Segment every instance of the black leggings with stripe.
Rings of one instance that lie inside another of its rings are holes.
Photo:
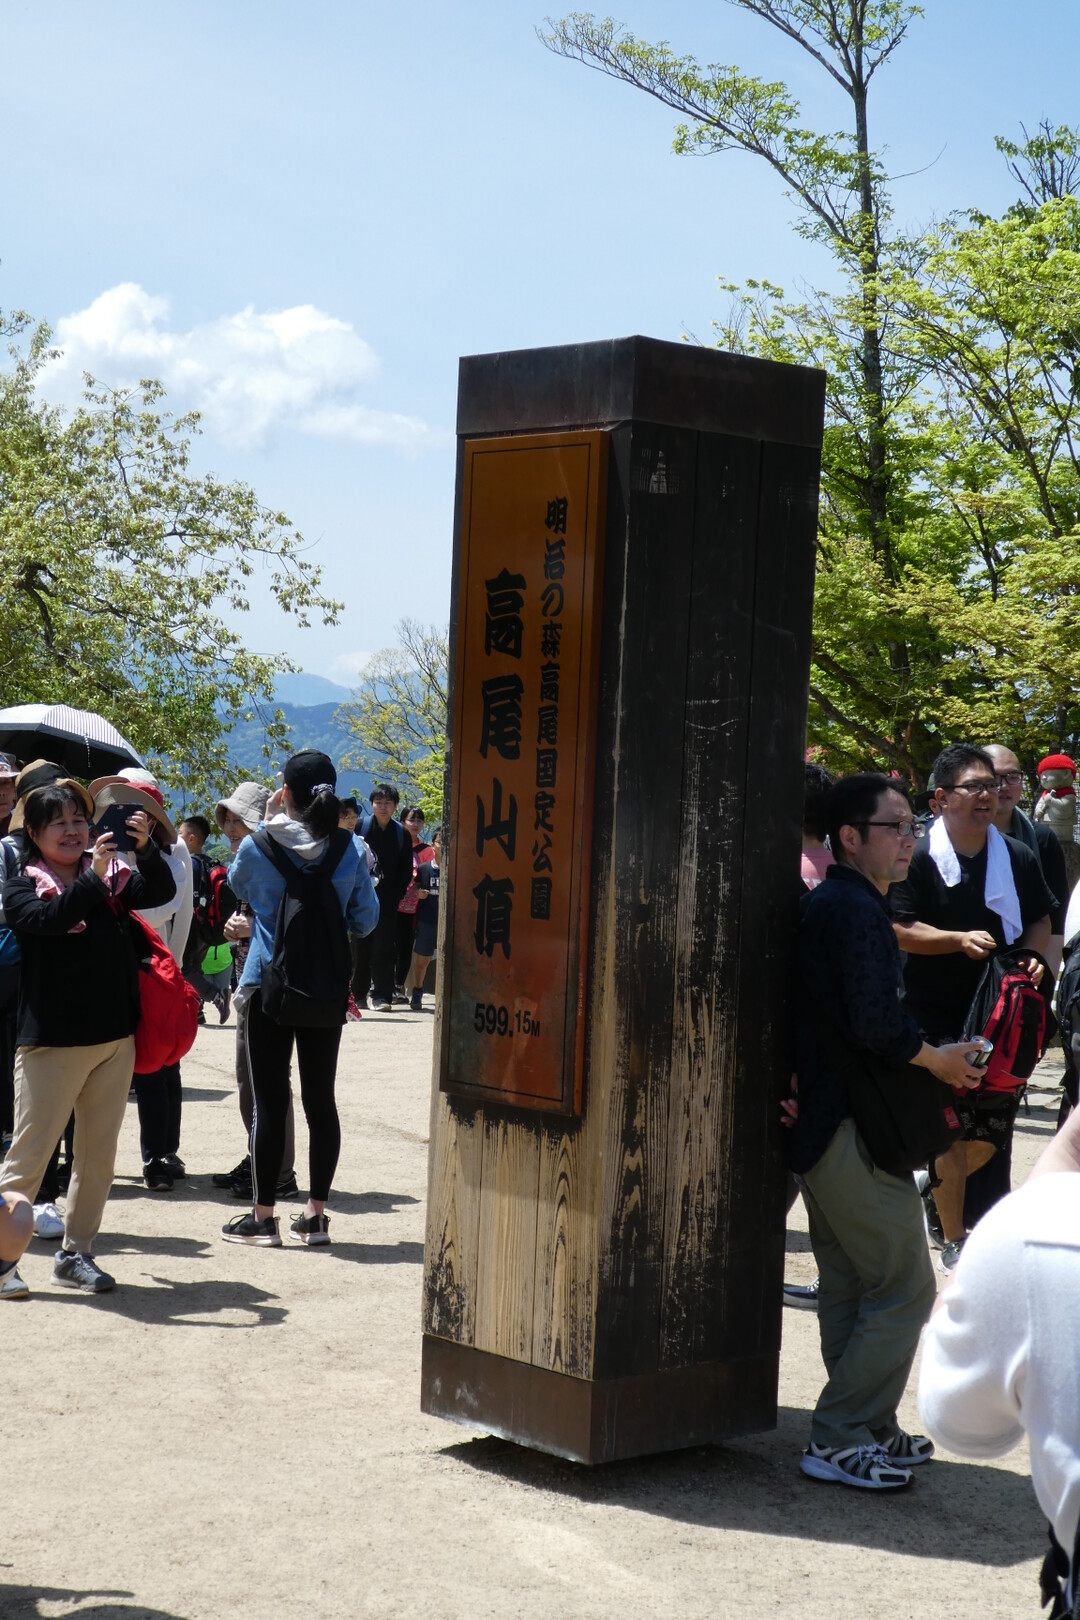
[[[251,1146],[255,1204],[273,1206],[285,1145],[285,1124],[290,1096],[290,1068],[294,1044],[298,1062],[301,1098],[309,1132],[309,1196],[317,1201],[327,1200],[340,1151],[340,1126],[335,1097],[336,1068],[342,1028],[291,1028],[274,1023],[263,1010],[260,990],[255,992],[247,1008],[247,1047],[254,1101]]]

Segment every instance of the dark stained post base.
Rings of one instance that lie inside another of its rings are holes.
[[[724,1441],[775,1426],[778,1358],[774,1353],[738,1361],[712,1362],[650,1374],[597,1380],[575,1378],[425,1335],[423,1340],[421,1410],[575,1462],[595,1464]]]
[[[444,1015],[482,930],[459,927],[441,965],[432,1101],[423,1296],[422,1410],[591,1464],[717,1441],[775,1426],[784,1256],[785,1175],[779,1100],[789,1092],[791,983],[796,931],[824,374],[634,336],[611,342],[468,358],[460,364],[454,582],[470,579],[464,478],[489,443],[508,458],[517,436],[595,434],[607,462],[595,666],[585,687],[595,739],[582,936],[583,997],[566,1022],[582,1039],[580,1105],[559,1115],[469,1093],[473,1077]],[[452,691],[449,748],[454,789],[482,732],[456,715]],[[507,523],[504,565],[536,589],[529,542]],[[450,841],[484,840],[474,796],[447,825]],[[483,613],[458,619],[456,583],[451,622],[451,669]],[[441,926],[450,938],[450,908],[477,904],[444,880]],[[574,747],[573,712],[560,711],[559,750]],[[540,742],[531,707],[522,726],[522,750]],[[531,796],[522,809],[529,842],[535,837]]]

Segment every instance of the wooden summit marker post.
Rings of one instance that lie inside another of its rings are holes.
[[[818,372],[641,338],[465,359],[460,366],[450,708],[450,775],[424,1279],[422,1409],[587,1463],[713,1441],[775,1424],[783,1249],[783,1184],[778,1100],[786,1091],[788,980],[795,918],[824,376]]]

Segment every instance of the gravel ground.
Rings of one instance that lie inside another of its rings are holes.
[[[0,1511],[0,1620],[77,1615],[102,1620],[276,1620],[280,1617],[610,1617],[817,1617],[846,1620],[1038,1615],[1036,1573],[1045,1535],[1020,1449],[995,1466],[937,1460],[903,1496],[889,1499],[806,1481],[796,1467],[822,1376],[813,1314],[785,1311],[778,1430],[728,1445],[587,1470],[425,1417],[419,1411],[420,1298],[432,1031],[431,1012],[368,1015],[345,1031],[338,1089],[344,1139],[328,1250],[257,1250],[221,1243],[220,1224],[240,1207],[209,1181],[244,1153],[232,1073],[233,1027],[203,1029],[184,1068],[186,1180],[170,1195],[145,1192],[139,1177],[135,1105],[130,1105],[97,1255],[122,1286],[94,1300],[50,1287],[51,1248],[36,1240],[21,1266],[33,1297],[2,1306],[4,1507]],[[1017,1130],[1015,1181],[1022,1180],[1057,1116],[1053,1059]],[[808,1280],[815,1272],[799,1203],[788,1238],[788,1280]],[[913,1396],[907,1396],[901,1420],[917,1428]]]

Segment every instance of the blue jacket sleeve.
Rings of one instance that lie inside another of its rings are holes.
[[[228,871],[228,886],[239,900],[250,900],[250,885],[260,858],[260,853],[249,834],[242,841]]]
[[[361,840],[355,837],[353,841],[358,857],[356,876],[346,911],[346,921],[349,931],[359,937],[363,937],[371,933],[378,922],[380,911],[379,903],[368,867],[367,852]]]

